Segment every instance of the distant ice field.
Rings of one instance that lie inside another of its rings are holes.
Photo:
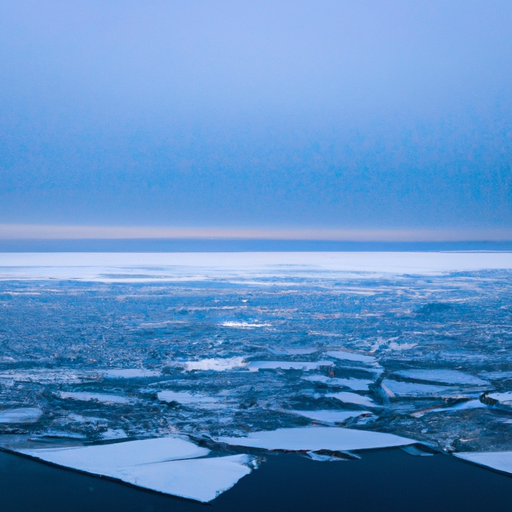
[[[483,270],[512,269],[512,253],[508,252],[315,252],[268,252],[216,253],[0,253],[0,279],[72,279],[92,281],[123,281],[127,282],[168,281],[183,279],[202,280],[225,274],[260,277],[291,273],[305,276],[312,272],[335,272],[415,274],[431,274],[447,272],[463,272]]]

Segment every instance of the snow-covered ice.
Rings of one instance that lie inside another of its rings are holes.
[[[124,404],[122,405],[133,403],[133,399],[122,396],[100,393],[78,392],[60,392],[59,394],[60,398],[64,399],[68,399],[82,401],[96,401],[107,404]]]
[[[176,402],[185,405],[189,405],[193,404],[198,405],[219,403],[219,399],[202,395],[194,394],[187,392],[176,392],[167,390],[165,391],[161,391],[157,393],[157,396],[160,401],[169,402]]]
[[[234,357],[230,358],[211,358],[195,361],[189,361],[177,364],[183,367],[187,371],[192,371],[196,370],[203,371],[215,371],[219,372],[245,367],[247,364],[242,357]]]
[[[18,450],[23,454],[58,465],[108,477],[115,478],[140,487],[204,502],[210,501],[232,486],[241,478],[251,472],[252,458],[244,454],[232,456],[203,458],[210,453],[208,449],[202,448],[190,442],[174,437],[125,442],[94,446],[52,449]]]
[[[357,353],[350,352],[346,351],[337,350],[335,351],[329,351],[324,355],[340,360],[362,363],[367,364],[373,364],[377,363],[377,359],[375,357]]]
[[[295,414],[326,424],[333,425],[339,423],[343,423],[349,419],[358,417],[367,414],[371,414],[367,411],[349,410],[344,411],[340,410],[288,410],[282,412],[287,412]]]
[[[334,398],[344,403],[354,404],[372,408],[381,407],[380,405],[375,403],[371,398],[354,393],[348,392],[340,392],[336,393],[329,393],[324,395],[329,398]]]
[[[304,428],[286,428],[269,431],[254,432],[245,437],[234,437],[222,436],[213,438],[219,442],[234,446],[258,448],[269,450],[304,451],[310,450],[314,451],[323,450],[341,451],[360,450],[400,446],[413,444],[417,441],[390,434],[341,428],[321,427],[308,427]]]
[[[500,471],[507,473],[512,474],[512,451],[501,451],[499,452],[464,452],[454,453],[455,456],[464,460]]]
[[[435,369],[418,369],[416,370],[405,370],[396,372],[395,374],[403,378],[452,385],[467,385],[484,386],[489,384],[487,381],[472,375],[457,370]]]
[[[335,387],[346,387],[356,391],[368,391],[369,387],[374,381],[366,379],[344,378],[337,378],[329,377],[322,375],[307,375],[302,377],[302,379],[312,382],[326,384],[324,385]]]
[[[40,419],[42,415],[42,411],[37,408],[14,408],[16,409],[0,410],[0,423],[7,424],[14,424],[18,423],[22,424],[27,423],[35,423]]]
[[[321,367],[328,367],[334,364],[330,361],[303,362],[295,361],[252,361],[247,365],[247,369],[252,372],[260,370],[278,369],[285,370],[301,370],[308,371],[315,370]]]

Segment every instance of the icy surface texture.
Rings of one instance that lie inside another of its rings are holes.
[[[10,268],[0,254],[0,444],[14,436],[58,443],[60,438],[79,443],[109,439],[165,437],[177,432],[198,436],[243,436],[253,432],[319,424],[386,433],[424,441],[447,451],[481,452],[512,450],[512,258],[511,254],[345,255],[330,254],[317,256],[273,255],[173,255],[165,264],[164,255],[95,255],[96,267],[82,255],[35,255],[11,257]],[[115,258],[127,258],[124,265],[116,265]]]
[[[74,448],[19,450],[26,455],[69,468],[118,479],[138,486],[165,493],[205,502],[210,501],[226,490],[230,488],[241,478],[251,472],[252,457],[242,454],[232,456],[204,458],[210,451],[197,446],[193,443],[174,437],[162,438]]]

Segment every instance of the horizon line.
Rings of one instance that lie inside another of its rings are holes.
[[[103,226],[68,225],[0,224],[0,240],[112,240],[177,239],[221,239],[244,240],[292,240],[315,241],[365,242],[512,242],[512,228],[472,229],[436,228],[425,229],[399,228],[374,229],[308,228],[268,228],[210,227]]]

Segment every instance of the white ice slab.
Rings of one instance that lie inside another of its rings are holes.
[[[192,371],[196,370],[203,371],[225,371],[233,369],[245,367],[247,364],[242,357],[234,357],[230,358],[212,358],[195,361],[190,361],[177,364],[180,366],[184,367],[185,371]]]
[[[324,395],[330,398],[334,398],[342,402],[365,406],[366,407],[381,407],[380,405],[375,403],[371,398],[354,393],[348,392],[341,392],[337,393],[331,393]]]
[[[457,370],[431,369],[419,369],[415,370],[407,370],[396,372],[396,375],[401,377],[430,382],[446,384],[465,385],[474,385],[479,386],[484,385],[488,385],[488,382],[472,375]]]
[[[152,370],[140,369],[111,369],[102,372],[103,376],[107,378],[118,379],[124,378],[128,379],[133,378],[144,378],[157,377],[161,376],[161,372]]]
[[[367,364],[373,364],[377,363],[377,359],[375,357],[357,353],[340,350],[336,351],[330,351],[326,352],[327,356],[341,360],[344,360],[353,362],[357,362]]]
[[[129,404],[134,401],[126,397],[116,395],[100,393],[80,392],[60,392],[59,394],[60,398],[81,401],[95,401],[106,404]]]
[[[344,451],[370,449],[399,446],[414,444],[416,441],[391,434],[349,429],[338,427],[308,427],[304,428],[287,428],[270,431],[254,432],[245,437],[221,437],[215,438],[216,441],[235,446],[251,447],[272,450],[304,451],[311,450],[323,450]]]
[[[503,451],[499,452],[471,452],[453,453],[456,457],[487,467],[500,471],[512,474],[512,451]]]
[[[14,408],[16,409],[4,410],[0,410],[0,424],[33,423],[37,422],[42,416],[42,411],[37,408]]]
[[[62,466],[94,474],[115,478],[134,485],[168,494],[184,497],[204,502],[210,501],[232,486],[241,478],[250,473],[252,458],[246,455],[211,458],[198,458],[208,454],[209,450],[197,446],[192,443],[176,438],[165,438],[74,448],[19,450],[23,454]]]
[[[247,365],[247,369],[251,371],[257,371],[263,369],[301,370],[308,371],[315,370],[321,367],[329,366],[333,366],[333,362],[329,361],[306,362],[288,361],[252,361]]]
[[[421,410],[411,413],[411,416],[418,418],[423,416],[426,414],[441,412],[449,412],[484,408],[489,407],[476,399],[472,400],[469,400],[450,407],[435,407]]]
[[[509,406],[512,405],[512,392],[508,391],[509,392],[500,392],[490,393],[489,392],[488,397],[495,400],[499,402],[500,404]]]
[[[304,376],[301,379],[313,382],[317,382],[325,384],[329,386],[338,387],[346,387],[356,391],[368,391],[369,387],[373,382],[373,380],[364,379],[346,378],[333,378],[322,375],[310,375]]]
[[[271,327],[272,325],[268,323],[256,323],[237,321],[226,321],[221,324],[222,326],[227,327],[242,329],[251,329],[258,328]]]
[[[79,447],[30,450],[23,450],[22,453],[60,465],[93,473],[104,474],[104,470],[172,460],[201,457],[208,454],[210,450],[198,446],[193,443],[174,437],[163,438],[124,442],[120,443]]]
[[[208,502],[214,499],[223,492],[231,488],[243,477],[251,472],[250,464],[254,459],[246,454],[221,457],[183,460],[138,466],[118,470],[108,475],[137,486],[173,495],[187,498],[203,502]]]
[[[307,355],[312,354],[318,352],[318,349],[313,347],[307,347],[303,348],[285,348],[277,349],[269,348],[268,350],[272,353],[276,355]]]
[[[302,416],[325,424],[333,425],[347,421],[348,419],[358,417],[364,414],[372,414],[367,411],[348,411],[326,410],[308,411],[310,410],[289,410],[288,412]]]
[[[426,384],[407,382],[401,382],[389,379],[384,379],[381,384],[382,388],[390,398],[397,397],[457,397],[455,396],[465,397],[466,395],[461,392],[459,388],[430,384]]]
[[[165,390],[165,391],[158,392],[157,396],[160,401],[169,402],[176,402],[185,405],[189,405],[193,404],[196,405],[217,403],[219,400],[216,398],[185,392],[177,392]]]

